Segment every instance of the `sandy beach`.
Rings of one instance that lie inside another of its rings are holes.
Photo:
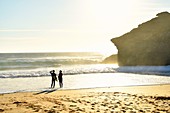
[[[145,113],[169,113],[170,111],[170,84],[166,84],[164,85],[156,85],[144,86],[112,87],[100,88],[84,89],[72,90],[52,89],[46,90],[39,92],[26,92],[18,93],[4,94],[0,94],[0,112],[7,113],[29,113],[33,112],[44,113],[79,113],[83,112],[90,113],[126,113],[140,113],[138,112]]]

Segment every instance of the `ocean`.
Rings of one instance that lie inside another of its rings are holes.
[[[49,72],[54,69],[58,75],[59,70],[62,70],[64,75],[64,89],[71,89],[90,88],[101,87],[124,86],[142,85],[165,84],[170,84],[170,66],[128,66],[120,67],[115,64],[105,64],[101,63],[105,57],[101,54],[92,52],[62,52],[58,53],[0,53],[0,93],[24,92],[29,91],[40,91],[49,89],[51,82],[51,77]],[[58,82],[55,88],[59,88]]]
[[[26,77],[32,77],[49,76],[49,71],[53,69],[57,71],[59,70],[63,70],[66,76],[67,75],[72,75],[86,73],[96,73],[101,71],[105,72],[108,70],[103,67],[103,68],[104,69],[100,70],[97,65],[100,65],[100,63],[103,59],[104,57],[100,54],[96,53],[76,52],[65,52],[61,53],[1,53],[0,56],[0,78],[7,78]],[[90,69],[89,67],[90,65]]]

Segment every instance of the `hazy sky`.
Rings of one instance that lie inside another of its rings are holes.
[[[82,51],[94,51],[101,52],[108,55],[116,52],[115,45],[111,43],[110,39],[122,35],[136,27],[140,24],[149,20],[155,17],[157,13],[161,12],[166,11],[170,12],[170,0],[0,0],[0,52],[58,52],[65,51],[63,52]]]

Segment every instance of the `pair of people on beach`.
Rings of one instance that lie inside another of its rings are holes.
[[[51,87],[52,88],[56,87],[55,86],[55,81],[57,81],[57,79],[56,75],[55,70],[53,70],[51,71],[50,72],[52,78]],[[63,74],[61,70],[60,69],[58,76],[59,84],[61,89],[63,86],[63,77],[62,79]]]

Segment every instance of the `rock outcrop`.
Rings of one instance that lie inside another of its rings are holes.
[[[153,66],[160,65],[170,65],[170,13],[167,12],[163,12],[156,15],[158,16],[138,26],[138,28],[136,28],[131,31],[130,32],[123,35],[122,36],[111,39],[112,42],[114,43],[118,50],[118,62],[120,66],[128,66],[147,65],[155,65]]]
[[[117,54],[114,54],[106,58],[102,61],[102,63],[109,64],[117,64],[118,63],[117,60]]]

